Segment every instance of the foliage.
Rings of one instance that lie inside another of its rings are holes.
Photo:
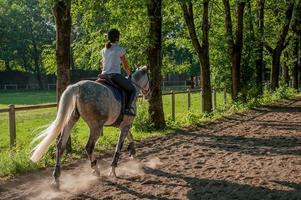
[[[26,171],[30,171],[37,168],[37,165],[31,162],[28,158],[28,149],[18,148],[17,148],[13,150],[9,150],[1,151],[0,156],[0,177],[24,172]]]
[[[133,123],[133,129],[136,131],[145,131],[145,132],[153,130],[153,125],[149,117],[148,112],[148,104],[145,102],[139,102],[137,105],[137,115]]]
[[[0,27],[1,39],[0,60],[7,62],[6,70],[13,69],[17,69],[36,73],[41,70],[41,60],[40,56],[44,46],[50,44],[54,39],[53,27],[42,15],[42,8],[37,0],[23,0],[19,1],[13,0],[0,0]],[[38,65],[34,66],[35,61]]]
[[[138,1],[88,0],[90,1],[74,0],[72,4],[72,51],[74,68],[88,70],[92,69],[99,70],[100,66],[100,57],[99,53],[106,40],[105,33],[111,28],[118,28],[121,32],[120,44],[126,48],[129,63],[132,68],[146,63],[147,37],[148,31],[147,0]],[[51,9],[54,1],[20,0],[0,0],[0,32],[1,36],[0,63],[0,71],[8,68],[35,73],[39,70],[34,68],[34,59],[38,57],[40,70],[45,73],[52,74],[56,73],[54,41],[55,34],[53,17]],[[162,70],[163,74],[174,73],[180,73],[196,77],[200,72],[200,66],[189,37],[178,1],[166,0],[163,4],[163,65]],[[230,65],[226,43],[224,18],[223,14],[224,10],[221,0],[209,1],[209,21],[210,25],[209,40],[209,51],[211,70],[211,80],[213,88],[226,86],[230,90],[231,77],[230,72]],[[256,2],[250,0],[250,7],[245,12],[245,30],[242,64],[242,77],[244,88],[242,93],[246,94],[255,87],[254,80],[255,71],[254,54],[254,44],[253,35],[256,30]],[[287,4],[283,1],[276,3],[270,0],[266,0],[265,15],[265,41],[273,46],[276,44],[284,17]],[[201,38],[202,10],[202,1],[192,0],[195,12],[195,21],[198,37]],[[264,59],[267,70],[271,64],[271,57],[265,52]],[[290,68],[295,58],[289,53],[288,63]],[[236,1],[230,0],[231,9],[235,12]],[[236,26],[234,12],[232,13],[233,26]],[[34,42],[38,51],[34,53]],[[287,51],[292,52],[289,46]]]

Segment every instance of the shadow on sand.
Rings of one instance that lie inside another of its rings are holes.
[[[177,179],[181,179],[188,183],[189,191],[187,194],[187,199],[194,200],[262,200],[301,200],[301,184],[277,181],[274,182],[283,185],[287,187],[292,190],[285,191],[279,190],[272,190],[262,187],[257,187],[253,186],[234,183],[222,180],[218,180],[200,179],[179,174],[176,174],[163,171],[162,170],[145,167],[144,170],[146,174],[154,175],[160,177],[164,177],[172,180]],[[128,187],[111,181],[107,181],[107,183],[121,191],[128,193],[140,199],[144,198],[149,199],[158,199],[162,200],[171,199],[175,198],[171,198],[149,194],[146,194]],[[163,182],[159,180],[153,182],[149,181],[148,182],[149,187],[155,188],[161,185],[163,187],[174,187],[178,185],[171,184],[167,181]],[[143,183],[143,181],[130,179],[130,181],[134,181]]]

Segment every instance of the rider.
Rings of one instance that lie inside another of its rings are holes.
[[[115,83],[125,90],[128,96],[128,102],[125,108],[124,114],[127,115],[135,116],[135,106],[136,90],[129,79],[125,78],[121,73],[121,69],[120,64],[122,63],[123,68],[129,77],[131,76],[131,72],[128,65],[125,55],[125,49],[118,44],[120,34],[117,29],[111,29],[107,34],[108,41],[105,46],[101,51],[102,59],[102,74],[107,76]]]

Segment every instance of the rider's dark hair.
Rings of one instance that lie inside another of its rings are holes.
[[[105,45],[105,46],[108,50],[112,45],[111,43],[116,43],[114,42],[119,41],[120,32],[116,29],[110,29],[108,33],[107,32],[107,37],[108,41]]]

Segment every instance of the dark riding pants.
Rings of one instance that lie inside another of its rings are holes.
[[[136,89],[132,84],[130,80],[126,78],[123,75],[116,73],[112,74],[108,74],[112,81],[118,85],[123,89],[125,90],[128,96],[128,102],[126,106],[126,109],[129,109],[130,106],[135,99],[136,97]]]

